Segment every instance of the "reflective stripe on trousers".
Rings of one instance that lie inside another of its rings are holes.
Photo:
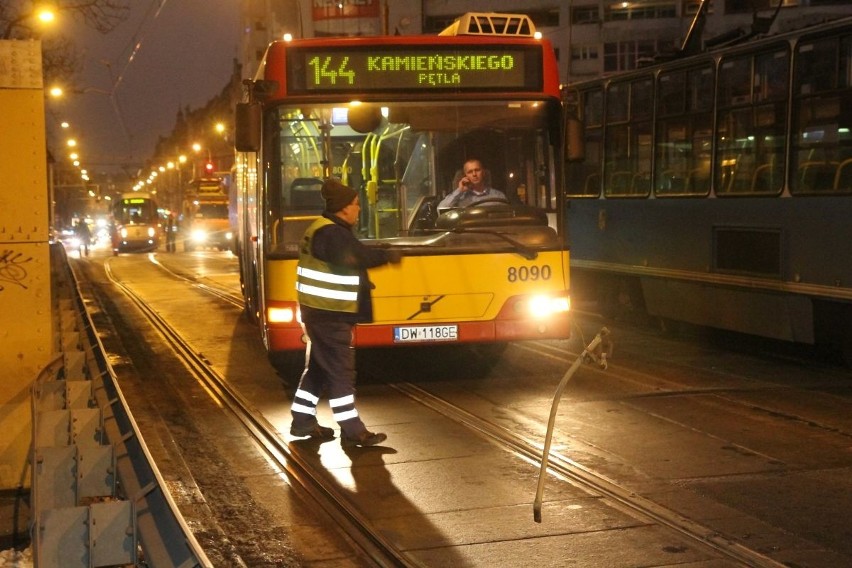
[[[301,378],[291,409],[294,426],[300,428],[313,426],[316,422],[316,408],[320,394],[327,396],[335,420],[346,435],[352,437],[357,436],[366,429],[355,407],[355,371],[354,352],[351,346],[353,324],[344,322],[327,321],[308,323],[304,325],[308,341],[306,356],[306,366]]]

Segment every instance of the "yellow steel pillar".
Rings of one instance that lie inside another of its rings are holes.
[[[0,40],[0,173],[0,489],[9,489],[30,484],[27,457],[31,437],[30,386],[38,371],[47,364],[53,351],[53,326],[48,236],[49,231],[44,102],[40,41]]]

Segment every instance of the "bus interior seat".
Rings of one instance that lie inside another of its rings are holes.
[[[593,172],[587,175],[584,186],[583,195],[598,195],[600,192],[601,178],[600,174],[596,172]]]
[[[852,158],[847,158],[838,165],[834,180],[834,190],[848,190],[852,189]]]
[[[650,171],[641,171],[634,174],[631,181],[631,193],[637,195],[646,195],[650,192],[651,186],[651,176]]]
[[[692,194],[707,194],[710,190],[710,164],[693,168],[688,172],[686,182],[686,192]]]
[[[291,183],[290,194],[290,198],[291,208],[300,211],[310,211],[323,210],[325,206],[325,202],[321,194],[322,180],[315,178],[297,178]]]
[[[661,193],[674,194],[681,194],[685,192],[687,188],[687,177],[681,169],[669,169],[660,173],[657,183],[657,191]]]
[[[772,162],[758,165],[752,177],[751,192],[760,193],[774,192],[779,190],[783,182],[782,172],[784,171],[776,164]]]
[[[834,162],[817,162],[809,161],[802,163],[799,167],[799,176],[800,188],[804,190],[815,191],[831,191],[834,187],[838,165]]]
[[[607,186],[608,194],[613,195],[625,195],[631,193],[632,181],[634,176],[634,172],[627,170],[611,171],[609,178],[609,182]]]

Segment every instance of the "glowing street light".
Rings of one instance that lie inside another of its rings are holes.
[[[36,16],[41,22],[47,24],[51,23],[56,19],[56,15],[52,8],[48,6],[43,6],[37,9]]]

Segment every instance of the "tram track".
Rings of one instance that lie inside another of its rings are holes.
[[[188,283],[200,290],[206,293],[214,296],[236,307],[243,308],[243,300],[241,296],[225,289],[200,282],[198,276],[190,276],[184,273],[166,265],[160,261],[155,253],[148,253],[148,260],[159,269],[177,279]]]
[[[319,504],[332,523],[339,525],[370,561],[381,566],[412,566],[410,557],[383,538],[379,531],[371,531],[370,523],[327,477],[312,464],[300,456],[298,449],[291,449],[269,422],[256,412],[240,393],[231,389],[202,356],[197,354],[160,316],[130,289],[110,278],[128,295],[187,364],[200,384],[238,417],[262,449],[311,500]],[[591,495],[602,496],[606,502],[644,523],[661,526],[714,555],[741,565],[759,567],[780,567],[785,565],[714,530],[651,500],[642,497],[628,487],[555,451],[550,451],[548,473],[555,478],[579,488]],[[541,465],[542,444],[475,415],[411,383],[388,383],[389,388],[505,449],[533,467]],[[733,392],[790,388],[743,376],[755,386],[735,388],[726,387],[695,389],[644,371],[625,369],[626,381],[666,383],[663,391],[623,397],[622,402],[635,398],[700,394],[729,395]],[[517,346],[538,356],[562,362],[572,355],[570,348],[542,342],[526,342]],[[242,304],[228,294],[200,284],[197,280],[161,266],[164,270],[202,291],[241,308]],[[745,405],[734,396],[730,403]]]
[[[662,525],[723,556],[749,566],[760,568],[784,568],[784,564],[722,536],[712,529],[684,517],[669,509],[638,495],[632,490],[603,475],[588,468],[555,451],[549,453],[548,470],[550,474],[592,493],[599,494],[648,522]],[[464,426],[510,451],[536,467],[540,466],[542,448],[541,444],[512,432],[501,426],[482,419],[412,383],[395,383],[390,387],[444,416]]]
[[[602,495],[647,522],[662,525],[716,553],[746,565],[761,568],[778,568],[784,565],[760,553],[724,537],[713,530],[684,517],[669,509],[640,496],[630,489],[603,475],[583,466],[558,452],[551,451],[549,455],[548,474],[592,493]],[[418,403],[494,442],[535,467],[540,467],[542,447],[540,443],[511,432],[499,425],[482,419],[412,383],[395,383],[388,386]],[[320,488],[328,494],[333,492],[312,469],[275,436],[269,433],[275,429],[261,417],[253,416],[239,394],[231,391],[219,376],[203,362],[197,362],[201,381],[227,393],[227,399],[235,401],[237,408],[232,410],[241,420],[267,454],[283,465],[288,459],[298,464],[299,470],[293,475],[303,488]],[[155,255],[150,255],[151,261],[161,269],[205,292],[239,307],[242,303],[232,295],[201,283],[197,279],[175,271],[156,260]],[[552,359],[563,360],[568,352],[544,342],[528,342],[523,348]],[[195,356],[185,344],[172,330],[173,339],[191,359]],[[404,565],[403,555],[389,545],[385,545],[396,552],[392,558]],[[324,498],[311,489],[311,497],[318,501]],[[335,506],[329,516],[340,522]],[[357,513],[347,511],[347,516],[358,517]],[[306,475],[310,480],[310,485],[301,480]]]
[[[291,485],[301,490],[303,497],[317,504],[335,526],[339,527],[356,547],[377,566],[416,566],[377,530],[373,528],[370,522],[297,452],[291,450],[286,441],[282,440],[274,426],[255,410],[243,396],[229,385],[201,354],[195,352],[189,344],[139,295],[114,275],[107,261],[105,269],[107,277],[140,311],[185,365],[189,373],[216,402],[236,417],[266,456],[286,473]],[[213,294],[209,288],[203,287],[204,291],[221,298],[221,294]]]

